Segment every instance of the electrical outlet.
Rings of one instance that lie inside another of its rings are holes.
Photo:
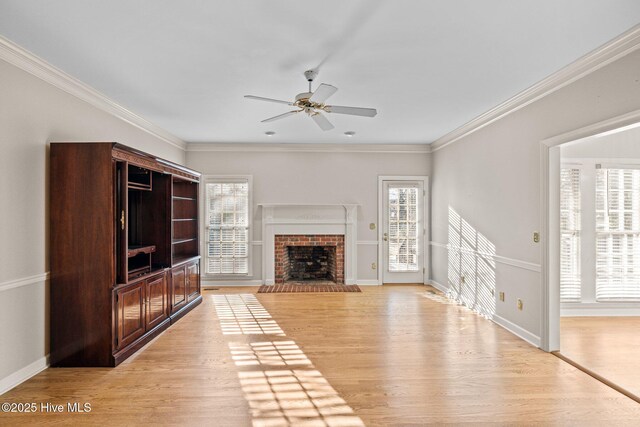
[[[500,301],[504,302],[505,300],[505,293],[503,292],[499,292],[499,297]]]
[[[377,266],[375,262],[371,264],[371,269],[374,270],[378,267]]]
[[[523,301],[521,299],[517,299],[517,306],[518,310],[523,310]]]

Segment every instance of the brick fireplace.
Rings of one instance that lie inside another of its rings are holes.
[[[262,213],[262,265],[263,283],[267,285],[282,283],[286,280],[295,280],[290,276],[293,269],[298,275],[296,281],[315,280],[314,275],[330,277],[338,283],[349,285],[356,283],[357,271],[357,246],[356,237],[358,204],[300,204],[278,203],[261,203]],[[294,268],[292,269],[291,258],[294,258]],[[311,259],[304,260],[304,256],[310,256]]]
[[[274,235],[275,253],[275,283],[281,283],[292,281],[330,281],[338,283],[344,283],[344,235],[315,234],[311,235]]]

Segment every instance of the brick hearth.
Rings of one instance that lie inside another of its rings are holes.
[[[288,279],[290,271],[289,251],[289,247],[310,246],[320,246],[330,248],[328,258],[322,262],[328,262],[327,269],[330,276],[335,278],[335,282],[340,284],[344,283],[344,235],[275,235],[275,283],[283,283]],[[335,258],[332,254],[335,253]]]

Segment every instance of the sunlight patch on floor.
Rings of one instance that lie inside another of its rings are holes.
[[[364,426],[363,421],[355,415],[353,410],[314,366],[294,340],[275,339],[250,342],[228,342],[231,356],[236,366],[241,370],[238,374],[241,386],[250,408],[254,427],[268,427],[298,425],[307,426]],[[286,336],[277,323],[253,294],[238,294],[236,295],[214,295],[214,304],[220,323],[223,335],[269,335],[280,337]]]
[[[223,335],[241,335],[266,334],[284,336],[284,333],[272,317],[257,300],[254,295],[214,295],[214,304],[220,323]]]
[[[272,341],[270,342],[234,343],[229,343],[229,347],[234,361],[237,366],[263,365],[266,366],[277,366],[312,365],[307,357],[297,345],[294,341]]]

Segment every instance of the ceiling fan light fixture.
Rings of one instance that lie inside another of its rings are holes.
[[[348,137],[353,137],[356,133],[353,131],[347,131],[343,133],[345,134],[343,135],[346,135]]]
[[[377,115],[377,110],[373,108],[367,108],[329,105],[325,104],[326,100],[334,94],[338,89],[330,84],[321,83],[315,91],[312,91],[312,83],[317,76],[318,70],[308,70],[304,73],[309,85],[309,91],[297,94],[294,102],[287,101],[251,95],[245,95],[245,98],[262,101],[279,103],[297,107],[297,109],[260,121],[264,123],[279,120],[296,114],[302,112],[306,113],[324,132],[335,128],[325,116],[324,113],[330,114],[332,113],[356,116],[373,117]],[[344,134],[350,137],[356,133],[355,132]]]
[[[266,136],[270,137],[276,134],[275,133],[274,131],[266,131],[265,134]]]

